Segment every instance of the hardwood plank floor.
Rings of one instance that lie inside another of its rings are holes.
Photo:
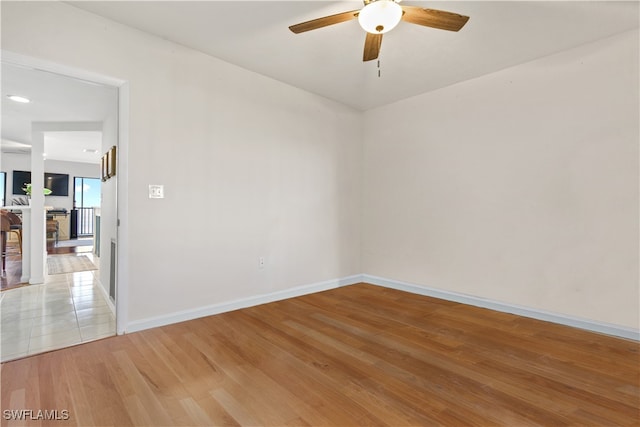
[[[640,343],[521,317],[364,284],[361,284],[121,336],[7,363],[1,365],[2,409],[69,410],[69,420],[55,421],[55,425],[95,426],[100,425],[260,425],[295,426],[408,425],[492,425],[527,426],[531,425],[620,426],[640,425]],[[16,423],[3,418],[2,425],[53,425],[40,420]]]

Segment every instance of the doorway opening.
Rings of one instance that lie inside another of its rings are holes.
[[[112,242],[118,240],[117,217],[117,180],[101,183],[101,155],[119,143],[119,84],[97,80],[76,70],[65,73],[62,66],[54,64],[49,67],[34,59],[5,55],[2,62],[2,90],[21,93],[27,90],[38,109],[21,106],[19,112],[2,97],[2,152],[0,163],[3,180],[0,184],[11,192],[13,171],[33,171],[34,180],[43,173],[69,176],[68,193],[47,194],[36,204],[19,205],[25,195],[3,193],[2,207],[19,216],[28,211],[27,217],[35,218],[42,214],[47,218],[45,230],[31,230],[33,239],[21,248],[13,241],[9,242],[15,249],[10,260],[14,273],[3,277],[20,278],[20,286],[0,292],[0,308],[8,320],[2,323],[12,334],[1,334],[0,362],[86,342],[116,334],[117,265],[114,252],[109,250]],[[44,275],[39,275],[32,265],[39,262]],[[9,318],[18,320],[15,325],[8,324]],[[95,101],[97,105],[88,105],[87,100]],[[51,106],[50,111],[41,106]],[[98,247],[106,245],[102,252]],[[74,103],[73,99],[85,100]]]

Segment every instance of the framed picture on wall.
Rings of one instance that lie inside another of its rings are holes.
[[[107,155],[107,172],[108,172],[107,176],[110,178],[115,176],[116,174],[116,146],[112,146],[108,152]]]

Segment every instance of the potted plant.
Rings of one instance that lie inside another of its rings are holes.
[[[30,203],[32,191],[32,185],[31,183],[27,183],[22,189],[26,193],[29,198],[29,203]],[[50,189],[46,188],[43,189],[43,194],[45,195],[49,195],[53,192]]]

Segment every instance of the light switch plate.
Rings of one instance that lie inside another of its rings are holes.
[[[160,199],[164,198],[164,186],[162,185],[149,185],[149,198],[154,199]]]

